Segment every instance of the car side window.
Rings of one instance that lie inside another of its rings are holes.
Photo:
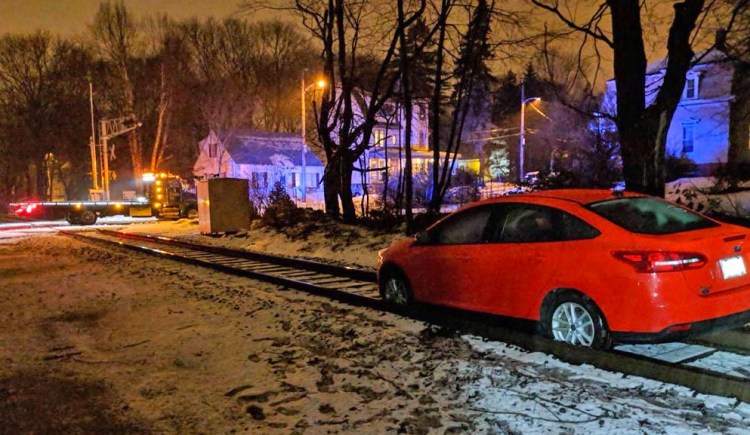
[[[601,234],[599,230],[577,217],[563,211],[559,211],[561,216],[560,220],[562,231],[562,238],[569,241],[576,240],[581,240],[595,238]]]
[[[500,243],[525,243],[552,242],[592,238],[599,235],[599,231],[575,216],[561,210],[550,207],[528,204],[516,203],[506,207],[492,220],[497,222],[492,239]]]
[[[492,208],[487,206],[477,206],[469,209],[452,216],[440,224],[431,231],[430,238],[437,244],[442,245],[473,244],[486,243],[488,240],[487,231],[487,225],[492,213]]]

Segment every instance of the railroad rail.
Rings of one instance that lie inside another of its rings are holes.
[[[338,266],[320,262],[198,244],[166,237],[123,233],[99,228],[96,232],[61,230],[63,234],[86,241],[118,246],[128,249],[255,279],[328,297],[345,303],[396,313],[444,327],[457,333],[475,335],[521,347],[528,350],[551,354],[564,361],[575,364],[589,364],[603,369],[685,386],[703,393],[733,397],[750,403],[750,327],[697,337],[688,342],[682,342],[646,345],[620,345],[608,352],[571,346],[535,335],[532,326],[503,318],[433,306],[395,307],[380,300],[375,271]]]

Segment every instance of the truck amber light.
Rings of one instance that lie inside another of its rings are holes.
[[[706,264],[707,259],[703,254],[688,252],[658,251],[616,251],[612,253],[615,258],[632,266],[638,273],[653,273],[678,271],[701,268]]]

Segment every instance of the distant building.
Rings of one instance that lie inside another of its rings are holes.
[[[235,130],[224,133],[210,132],[199,144],[199,155],[193,170],[195,176],[200,179],[219,177],[243,178],[249,180],[251,190],[266,194],[278,180],[287,188],[287,192],[294,198],[300,197],[302,190],[302,141],[298,134],[264,132],[247,130]],[[324,165],[317,156],[308,149],[306,153],[306,182],[307,192],[313,194],[322,192],[322,180]]]
[[[721,50],[713,50],[696,54],[694,64],[687,73],[685,87],[667,134],[666,154],[668,157],[687,158],[697,165],[697,175],[709,175],[715,167],[732,159],[750,160],[750,97],[747,93],[750,79]],[[661,86],[666,69],[666,58],[649,65],[647,72],[646,106],[652,104],[656,97]],[[616,114],[616,85],[613,79],[607,82],[607,88],[602,107],[602,111],[609,114]],[[741,88],[745,92],[738,93]]]
[[[406,120],[405,112],[399,102],[390,102],[385,104],[383,108],[377,117],[377,121],[372,133],[371,146],[360,159],[359,167],[365,171],[367,184],[371,193],[379,193],[382,189],[387,175],[390,180],[395,180],[403,170],[405,166]],[[426,101],[415,101],[413,108],[410,144],[411,144],[412,168],[413,176],[422,176],[426,178],[431,174],[434,157],[432,152],[429,148],[429,109]],[[463,169],[479,173],[479,159],[465,160],[458,154],[453,170]],[[355,195],[362,192],[362,173],[354,172],[352,181],[352,185]],[[438,154],[442,163],[446,153],[442,151]]]

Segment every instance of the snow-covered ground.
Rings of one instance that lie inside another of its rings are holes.
[[[368,309],[349,306],[241,278],[127,252],[112,252],[52,234],[27,233],[15,238],[0,239],[0,387],[0,427],[13,432],[56,432],[281,433],[686,433],[750,433],[750,405],[727,398],[698,394],[686,388],[562,362],[551,356],[469,336],[457,336],[416,321]],[[213,244],[375,267],[376,251],[400,236],[347,227],[323,227],[295,240],[266,229],[225,237],[200,236],[196,221],[134,223],[121,230],[187,238]]]

